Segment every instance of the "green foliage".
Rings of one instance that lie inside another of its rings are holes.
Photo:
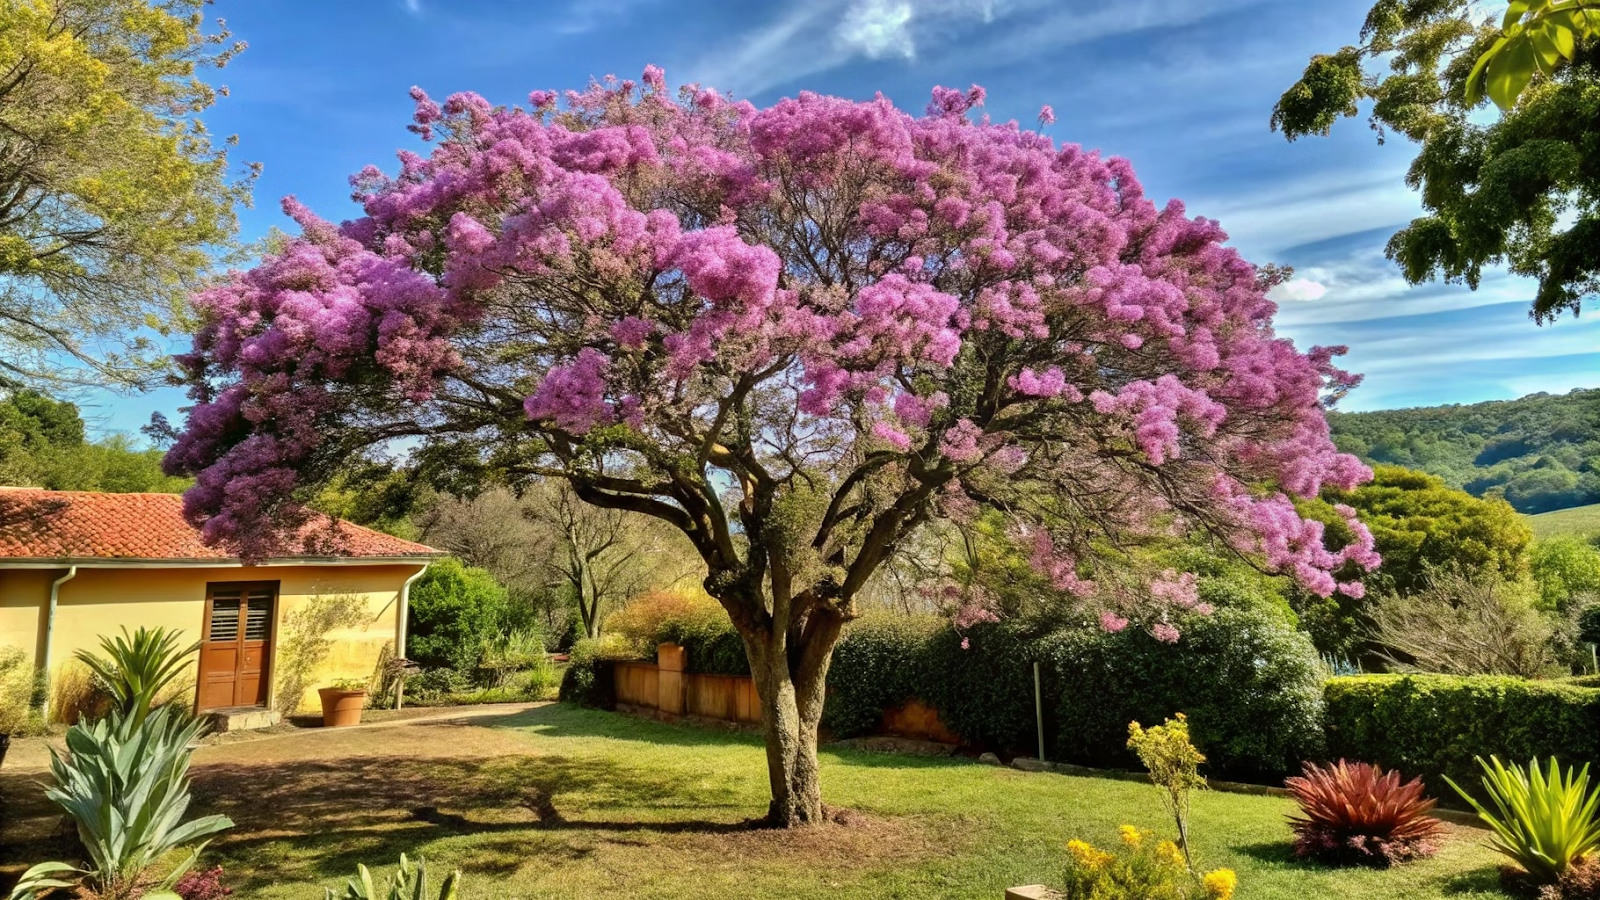
[[[949,626],[947,622],[934,616],[914,617],[877,613],[853,622],[835,649],[830,668],[822,726],[837,737],[848,738],[871,733],[881,723],[882,713],[926,691],[936,674],[928,671],[928,648],[933,636]]]
[[[646,591],[606,618],[606,633],[616,635],[631,647],[634,658],[653,658],[660,643],[675,643],[687,650],[687,671],[748,677],[750,672],[744,644],[721,605],[702,590]]]
[[[390,878],[386,879],[382,891],[376,887],[370,872],[364,864],[358,864],[358,873],[355,878],[348,880],[343,891],[338,893],[330,888],[325,891],[325,900],[453,900],[457,897],[461,873],[456,869],[447,876],[436,895],[430,891],[425,861],[419,858],[414,864],[402,852],[397,870]]]
[[[1511,110],[1536,74],[1552,77],[1561,65],[1573,63],[1580,42],[1600,38],[1600,9],[1589,6],[1587,0],[1513,0],[1505,14],[1500,37],[1480,56],[1468,76],[1465,88],[1467,101],[1474,104],[1487,95],[1502,110]]]
[[[1045,650],[1062,685],[1056,707],[1055,744],[1059,759],[1097,766],[1128,767],[1133,761],[1124,746],[1128,721],[1160,721],[1183,711],[1213,774],[1243,779],[1266,778],[1298,770],[1301,760],[1321,758],[1323,709],[1319,658],[1309,639],[1259,612],[1220,610],[1212,615],[1191,617],[1182,623],[1182,636],[1176,644],[1167,644],[1132,626],[1116,634],[1085,632],[1057,636]]]
[[[1384,560],[1377,574],[1368,578],[1368,589],[1391,590],[1405,595],[1423,587],[1432,571],[1451,570],[1469,577],[1514,580],[1527,573],[1527,552],[1532,533],[1519,515],[1504,501],[1478,499],[1461,490],[1448,487],[1439,477],[1391,465],[1375,466],[1373,481],[1350,491],[1330,490],[1324,493],[1325,502],[1346,504],[1356,509],[1362,522],[1372,531],[1376,548]]]
[[[1533,549],[1531,564],[1532,575],[1539,588],[1541,608],[1565,613],[1579,601],[1600,599],[1600,549],[1573,535],[1564,535],[1536,542]]]
[[[188,772],[193,744],[202,734],[204,723],[171,705],[156,709],[141,719],[118,710],[95,723],[74,725],[66,735],[67,755],[52,750],[51,770],[56,783],[45,794],[66,811],[76,824],[78,836],[90,859],[89,878],[100,898],[118,900],[138,895],[142,875],[168,853],[233,826],[226,816],[212,815],[186,822],[181,821],[191,799]],[[166,890],[194,863],[198,849],[157,888]]]
[[[1336,120],[1357,115],[1364,101],[1371,101],[1370,123],[1381,139],[1394,131],[1421,145],[1406,182],[1419,190],[1425,213],[1392,237],[1386,250],[1412,284],[1436,278],[1477,287],[1486,267],[1501,266],[1540,281],[1532,312],[1540,322],[1580,308],[1600,287],[1600,145],[1593,141],[1593,124],[1600,115],[1600,41],[1581,36],[1569,0],[1515,0],[1503,22],[1483,17],[1474,0],[1377,0],[1360,32],[1360,44],[1313,57],[1300,81],[1286,91],[1273,111],[1271,124],[1291,138],[1327,133]],[[1489,95],[1505,107],[1498,119],[1480,115],[1485,79]],[[1538,476],[1538,496],[1559,495],[1561,478]],[[1529,510],[1508,487],[1506,498],[1523,511]],[[1546,73],[1525,91],[1535,68]]]
[[[576,641],[569,655],[569,665],[563,676],[559,694],[560,700],[583,706],[602,709],[614,709],[616,704],[614,673],[611,663],[617,660],[637,658],[636,648],[619,635],[606,635],[598,639],[587,638]]]
[[[869,733],[879,724],[883,712],[914,697],[932,706],[946,726],[971,745],[1035,753],[1037,740],[1032,664],[1041,660],[1048,751],[1052,759],[1095,766],[1130,767],[1135,759],[1126,746],[1128,721],[1160,721],[1184,711],[1214,773],[1243,778],[1284,774],[1320,752],[1322,736],[1320,676],[1316,651],[1305,636],[1291,631],[1273,614],[1257,610],[1228,609],[1182,621],[1182,638],[1175,644],[1165,643],[1134,627],[1115,634],[1085,628],[1039,635],[1011,621],[968,628],[965,638],[941,621],[874,618],[853,623],[836,650],[829,674],[823,725],[840,738]]]
[[[75,867],[61,862],[48,862],[35,865],[26,870],[8,896],[10,900],[35,900],[59,887],[63,888],[75,886],[78,878],[84,873]],[[60,876],[72,876],[69,880]]]
[[[1600,757],[1600,689],[1557,682],[1537,682],[1499,676],[1365,675],[1332,678],[1326,683],[1328,752],[1330,758],[1360,759],[1422,776],[1437,797],[1443,775],[1465,785],[1478,770],[1474,759],[1482,754],[1508,758],[1555,757],[1572,762]]]
[[[425,668],[440,667],[471,671],[475,668],[484,642],[499,634],[511,624],[512,610],[506,589],[486,570],[466,566],[451,557],[433,563],[424,575],[412,585],[406,649],[408,657]]]
[[[101,636],[100,643],[104,657],[85,650],[78,651],[76,656],[90,671],[95,679],[111,696],[114,708],[134,727],[140,725],[169,688],[186,672],[190,657],[199,651],[199,641],[182,648],[179,632],[163,628],[149,629],[141,626],[130,636],[124,625],[119,636]]]
[[[1589,765],[1563,771],[1556,759],[1551,757],[1543,771],[1536,757],[1525,767],[1504,764],[1493,755],[1488,762],[1477,760],[1484,772],[1482,783],[1492,809],[1447,779],[1453,788],[1470,803],[1492,830],[1491,845],[1527,872],[1537,884],[1553,884],[1575,863],[1600,847],[1600,790],[1589,790]]]
[[[161,471],[161,450],[136,448],[131,438],[119,434],[93,443],[86,441],[84,424],[75,405],[28,390],[3,391],[4,383],[0,378],[0,484],[41,487],[56,490],[86,490],[115,492],[179,492],[189,487],[190,479],[169,477]]]
[[[1592,644],[1600,644],[1600,601],[1586,606],[1579,615],[1577,621],[1578,631],[1577,635],[1580,641]],[[1591,677],[1600,678],[1600,674]]]
[[[181,323],[184,299],[213,267],[216,248],[229,242],[236,229],[235,204],[248,201],[251,175],[235,181],[224,149],[215,145],[198,117],[219,95],[201,73],[222,66],[244,45],[231,43],[225,30],[205,32],[204,0],[53,0],[0,5],[0,70],[10,74],[0,84],[0,130],[7,135],[7,161],[0,178],[0,321],[0,383],[53,384],[95,382],[126,386],[156,383],[165,368],[164,347],[148,335]]]
[[[1137,720],[1129,724],[1127,747],[1136,754],[1160,793],[1164,808],[1173,819],[1178,835],[1178,844],[1191,871],[1193,863],[1189,842],[1189,816],[1193,791],[1206,788],[1206,780],[1199,775],[1198,766],[1207,760],[1192,743],[1185,714],[1179,713],[1161,725],[1144,728]]]
[[[1357,413],[1329,413],[1329,424],[1338,447],[1370,463],[1403,466],[1440,476],[1447,485],[1480,497],[1502,497],[1520,512],[1532,514],[1600,501],[1600,390],[1575,390],[1565,395],[1533,394],[1517,400]]]

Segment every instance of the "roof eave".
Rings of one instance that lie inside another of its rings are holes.
[[[318,557],[302,556],[265,559],[248,564],[237,558],[195,558],[181,559],[159,558],[59,557],[0,557],[0,569],[44,569],[76,566],[82,568],[237,568],[316,566],[408,565],[429,564],[449,554],[442,552],[403,555]]]

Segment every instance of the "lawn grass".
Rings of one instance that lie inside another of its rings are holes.
[[[1525,517],[1536,538],[1542,539],[1567,534],[1590,535],[1600,533],[1600,504],[1593,504],[1532,515]]]
[[[960,760],[857,752],[824,752],[822,762],[827,803],[852,811],[844,823],[791,833],[747,829],[744,822],[764,810],[767,795],[761,743],[749,735],[671,725],[553,704],[506,717],[347,732],[319,731],[201,749],[194,769],[199,812],[225,811],[239,823],[206,851],[206,865],[220,863],[240,899],[314,900],[358,863],[391,865],[401,851],[465,870],[463,898],[644,898],[842,900],[846,898],[999,898],[1005,886],[1057,880],[1067,840],[1078,837],[1109,846],[1123,822],[1168,831],[1153,788],[1143,783],[1023,772]],[[1288,800],[1205,792],[1195,798],[1192,829],[1198,862],[1206,868],[1231,867],[1240,874],[1239,900],[1496,898],[1496,857],[1485,848],[1483,831],[1457,828],[1437,858],[1388,871],[1329,869],[1293,860],[1284,818]]]

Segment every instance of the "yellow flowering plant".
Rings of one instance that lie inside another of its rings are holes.
[[[1128,747],[1136,753],[1148,771],[1152,782],[1161,790],[1163,805],[1174,820],[1178,833],[1178,843],[1189,869],[1193,868],[1188,839],[1188,821],[1191,791],[1206,787],[1205,779],[1198,774],[1198,766],[1207,760],[1190,741],[1186,716],[1181,712],[1161,725],[1145,729],[1137,721],[1130,723]]]
[[[1190,871],[1183,853],[1172,840],[1155,840],[1153,832],[1124,824],[1119,830],[1120,846],[1102,849],[1080,839],[1069,840],[1067,847],[1069,860],[1063,887],[1064,900],[1231,900],[1237,887],[1238,878],[1232,870],[1220,868],[1199,877]]]

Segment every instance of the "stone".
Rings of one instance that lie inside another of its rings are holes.
[[[272,727],[280,723],[281,715],[275,710],[258,707],[230,707],[208,711],[204,715],[210,720],[211,731],[215,733],[263,729]]]
[[[1059,900],[1062,894],[1044,885],[1027,885],[1008,889],[1005,894],[1005,900]]]
[[[978,757],[978,762],[985,764],[997,766],[1004,765],[995,753],[991,752],[986,752]]]
[[[1029,757],[1017,757],[1011,762],[1012,767],[1023,771],[1034,772],[1042,772],[1053,770],[1053,765],[1046,761]]]

